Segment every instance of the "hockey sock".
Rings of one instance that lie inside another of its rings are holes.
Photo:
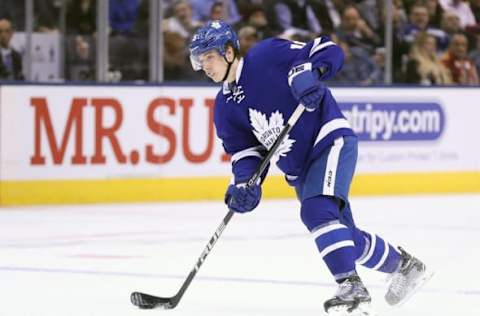
[[[346,225],[341,223],[339,217],[339,206],[337,201],[334,197],[320,196],[316,196],[302,202],[301,215],[302,220],[312,234],[320,254],[337,282],[356,274],[355,267],[356,252],[351,229]]]
[[[391,273],[396,271],[401,263],[401,255],[397,249],[380,237],[374,234],[369,234],[358,229],[359,228],[353,228],[356,230],[353,235],[359,236],[354,239],[359,239],[360,235],[361,235],[365,242],[363,247],[360,246],[363,250],[355,262],[368,268],[387,273]]]

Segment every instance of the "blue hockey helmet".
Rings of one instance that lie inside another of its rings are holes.
[[[239,41],[237,35],[230,25],[220,20],[207,21],[207,24],[198,30],[193,37],[189,46],[190,52],[190,58],[193,69],[197,71],[202,69],[202,66],[199,60],[200,55],[206,52],[214,49],[218,51],[220,55],[225,56],[227,44],[230,44],[237,52],[239,49]]]

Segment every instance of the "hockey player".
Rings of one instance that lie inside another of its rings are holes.
[[[332,298],[323,303],[326,312],[333,315],[372,315],[370,295],[357,273],[355,265],[362,265],[391,275],[391,282],[384,299],[391,305],[400,304],[429,278],[423,263],[400,248],[396,249],[379,236],[362,231],[355,225],[350,208],[348,194],[357,159],[357,139],[324,81],[333,76],[341,69],[343,62],[343,51],[327,37],[320,37],[306,44],[275,38],[267,39],[258,43],[242,58],[238,57],[239,45],[237,36],[230,26],[222,21],[210,21],[194,35],[190,44],[190,56],[194,70],[202,70],[215,82],[223,82],[223,87],[216,96],[214,118],[217,134],[222,140],[225,151],[231,155],[233,179],[226,191],[225,201],[230,210],[240,213],[250,212],[258,205],[262,195],[261,182],[248,188],[245,184],[258,166],[264,153],[272,144],[299,103],[303,104],[307,110],[300,118],[276,153],[276,164],[284,172],[287,182],[294,187],[301,205],[301,219],[313,236],[319,252],[338,285],[338,289]]]

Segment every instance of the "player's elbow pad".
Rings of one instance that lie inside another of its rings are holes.
[[[324,81],[329,79],[332,77],[342,69],[344,62],[344,55],[343,51],[338,45],[332,45],[328,47],[328,52],[319,53],[323,56],[318,56],[318,60],[313,64],[318,71],[319,75],[319,80]]]
[[[330,70],[331,76],[335,75],[337,73],[342,69],[344,62],[345,57],[344,54],[343,50],[339,46],[335,45],[330,47],[334,51],[332,52],[335,57],[336,58],[332,58],[331,63]]]

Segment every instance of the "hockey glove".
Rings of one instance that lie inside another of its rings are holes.
[[[261,198],[262,191],[260,185],[256,185],[249,187],[247,187],[244,182],[243,184],[231,185],[230,184],[225,195],[225,202],[230,210],[234,212],[243,213],[249,212],[258,206]]]
[[[288,82],[291,88],[292,93],[298,101],[306,107],[307,111],[313,111],[319,107],[326,89],[325,85],[319,81],[318,77],[319,75],[317,70],[312,70],[312,63],[302,63],[304,64],[299,64],[291,68],[288,75]]]

